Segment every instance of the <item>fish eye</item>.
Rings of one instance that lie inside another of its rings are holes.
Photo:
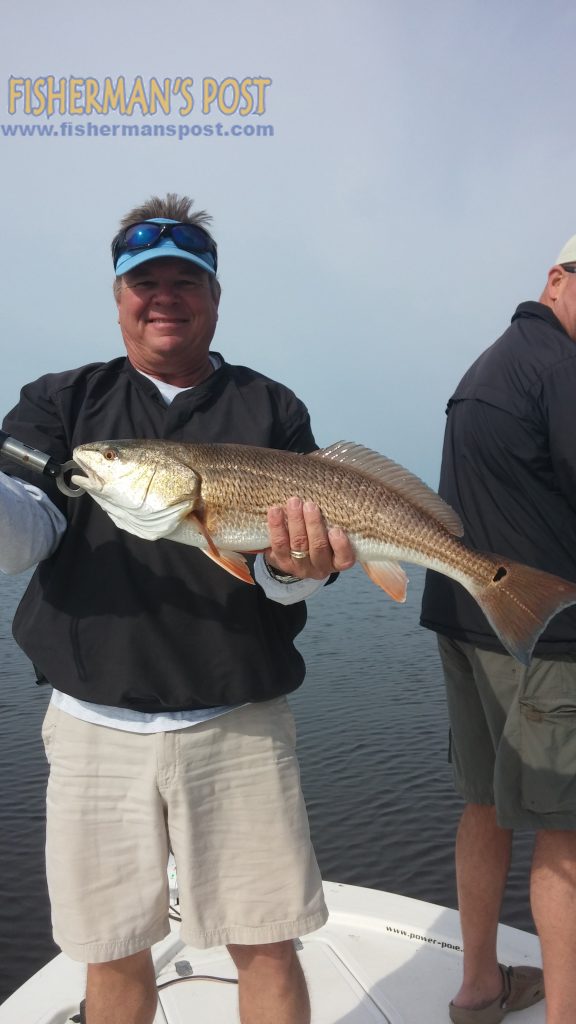
[[[109,461],[114,461],[117,457],[117,452],[112,448],[107,448],[103,453],[103,458]]]

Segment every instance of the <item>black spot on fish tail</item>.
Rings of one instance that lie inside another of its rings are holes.
[[[498,567],[485,585],[471,581],[467,588],[482,609],[492,628],[508,652],[525,666],[529,664],[533,648],[548,623],[558,612],[576,603],[576,583],[566,580],[518,563],[509,562],[505,567],[498,558]]]

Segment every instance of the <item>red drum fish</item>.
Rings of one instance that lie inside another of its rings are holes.
[[[400,562],[416,563],[449,576],[464,586],[477,602],[507,651],[526,665],[536,642],[549,620],[562,609],[576,602],[576,584],[497,555],[473,551],[459,539],[464,532],[458,515],[434,491],[406,469],[378,453],[356,444],[342,441],[308,455],[235,444],[199,444],[152,440],[113,440],[80,445],[72,455],[84,475],[74,475],[71,482],[87,491],[121,528],[148,540],[163,538],[195,546],[241,580],[253,583],[244,553],[268,548],[267,510],[295,495],[318,504],[328,526],[340,526],[349,535],[358,559],[369,578],[397,601],[404,602],[408,580]]]

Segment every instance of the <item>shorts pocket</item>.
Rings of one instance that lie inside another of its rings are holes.
[[[44,718],[41,733],[47,760],[50,765],[50,763],[53,750],[57,719],[58,715],[57,710],[52,704],[49,704]]]
[[[522,806],[531,811],[545,813],[564,811],[576,812],[576,701],[570,696],[563,694],[557,696],[520,701],[520,738]]]
[[[290,706],[286,698],[280,698],[277,711],[279,724],[283,727],[283,735],[292,754],[296,748],[297,736],[296,724],[294,716]]]

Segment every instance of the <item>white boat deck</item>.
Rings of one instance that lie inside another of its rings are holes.
[[[461,940],[457,913],[438,906],[379,891],[327,882],[324,887],[330,912],[329,922],[319,931],[302,938],[300,954],[310,988],[313,1024],[448,1024],[447,1004],[459,985],[461,970]],[[235,968],[225,948],[200,951],[180,942],[177,924],[170,936],[154,947],[160,1001],[154,1024],[237,1024],[237,985],[198,976],[236,980]],[[77,1011],[84,987],[84,968],[60,954],[0,1007],[0,1024],[66,1024]],[[537,937],[503,925],[499,932],[499,958],[504,963],[541,965]],[[515,1015],[515,1024],[545,1024],[544,1002]]]

